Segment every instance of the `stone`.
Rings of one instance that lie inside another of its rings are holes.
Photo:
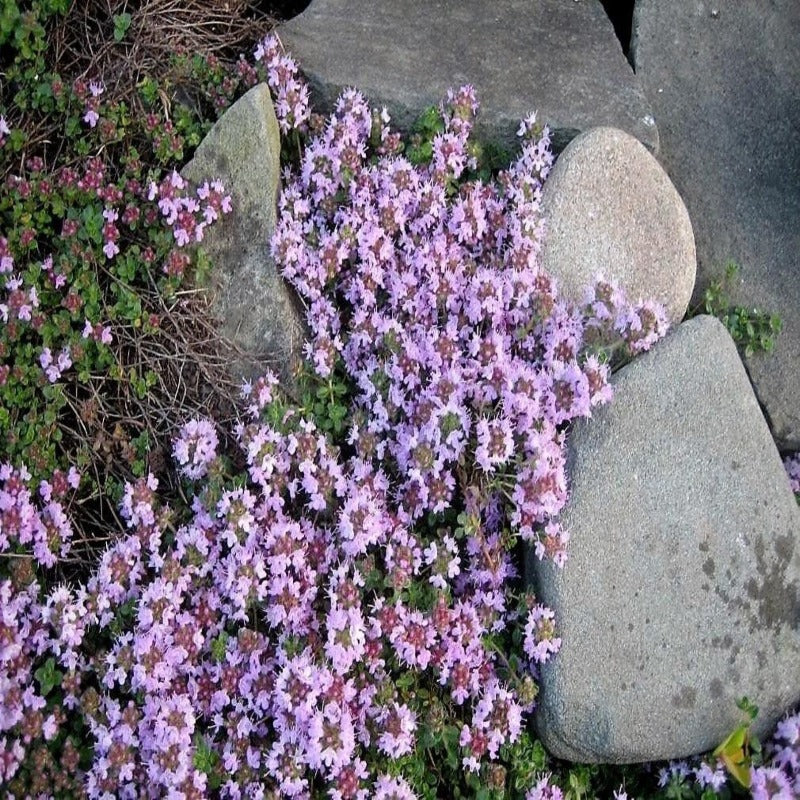
[[[270,255],[269,242],[276,225],[280,170],[280,143],[278,126],[267,84],[259,84],[251,89],[220,118],[197,148],[194,158],[183,169],[182,176],[195,184],[216,178],[221,179],[232,200],[233,210],[208,228],[202,244],[212,263],[209,289],[212,293],[212,313],[221,320],[220,333],[237,347],[241,355],[230,367],[237,377],[252,377],[271,367],[285,383],[290,383],[294,364],[301,357],[304,329],[295,299],[279,273]]]
[[[282,42],[298,61],[309,81],[316,108],[329,111],[343,87],[359,87],[374,105],[387,107],[397,128],[407,131],[423,110],[441,102],[448,89],[472,83],[482,104],[476,127],[477,135],[513,146],[520,120],[533,111],[554,130],[554,144],[558,150],[579,132],[593,126],[610,125],[625,129],[654,151],[658,148],[658,136],[652,113],[599,1],[527,0],[437,0],[421,3],[410,0],[314,0],[304,12],[277,29]]]
[[[735,702],[746,694],[760,709],[755,731],[764,736],[800,697],[800,513],[775,446],[731,337],[718,319],[704,315],[688,321],[614,376],[615,400],[575,428],[567,444],[571,495],[561,520],[571,533],[569,558],[563,570],[530,557],[525,568],[539,598],[553,609],[562,650],[543,668],[535,724],[545,747],[557,757],[584,762],[627,763],[683,757],[713,749],[743,720]]]
[[[677,191],[658,162],[637,139],[619,129],[600,127],[584,132],[572,141],[558,158],[543,188],[542,207],[548,227],[542,250],[542,267],[557,279],[561,294],[580,301],[585,285],[591,284],[599,271],[618,282],[631,300],[656,299],[664,305],[673,324],[681,321],[688,307],[694,286],[696,267],[694,236],[688,213]]]
[[[704,0],[636,0],[631,51],[635,68],[655,111],[661,142],[659,157],[687,205],[695,232],[698,262],[696,301],[711,281],[720,276],[731,259],[739,265],[741,279],[733,295],[734,302],[779,314],[785,326],[772,355],[757,354],[744,361],[780,448],[800,450],[800,225],[800,47],[800,4],[793,0],[771,0],[767,3],[723,2]]]

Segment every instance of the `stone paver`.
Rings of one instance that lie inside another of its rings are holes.
[[[638,75],[653,106],[661,143],[659,157],[686,203],[695,231],[698,262],[697,296],[731,259],[741,266],[741,280],[734,297],[740,303],[779,313],[785,325],[773,356],[754,355],[745,362],[780,446],[800,450],[800,159],[800,4],[794,0],[771,0],[763,3],[722,0],[637,0],[631,50]]]
[[[559,149],[579,132],[593,126],[609,125],[624,129],[641,140],[650,150],[658,150],[658,137],[649,106],[615,36],[613,28],[598,0],[571,2],[560,0],[492,0],[441,0],[424,3],[401,0],[314,0],[305,12],[278,28],[281,40],[299,62],[311,84],[316,102],[329,110],[342,88],[357,85],[375,105],[386,105],[398,127],[407,130],[423,110],[442,101],[447,89],[469,83],[476,87],[482,106],[477,132],[512,144],[521,118],[534,111],[554,129],[554,143]]]

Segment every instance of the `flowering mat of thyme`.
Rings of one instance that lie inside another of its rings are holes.
[[[568,570],[568,535],[557,518],[568,497],[564,440],[569,423],[611,400],[610,368],[652,346],[667,331],[663,309],[651,302],[630,303],[616,284],[599,277],[580,303],[564,301],[537,262],[542,235],[541,188],[553,161],[548,131],[531,116],[520,125],[518,152],[506,168],[491,171],[469,136],[479,103],[470,86],[451,91],[411,144],[356,89],[346,90],[327,118],[310,113],[307,85],[274,36],[256,47],[255,66],[240,62],[237,75],[244,85],[266,78],[273,95],[287,162],[271,254],[305,306],[310,336],[298,384],[285,393],[270,373],[245,385],[237,423],[197,415],[172,433],[173,478],[158,478],[146,463],[121,488],[117,513],[84,570],[62,570],[82,534],[73,521],[74,499],[86,479],[78,465],[62,463],[48,475],[11,449],[0,469],[0,781],[10,797],[328,797],[339,800],[430,798],[731,797],[750,785],[753,797],[791,797],[799,790],[800,717],[785,719],[761,754],[744,729],[715,757],[655,769],[565,765],[547,756],[527,722],[536,701],[538,669],[559,650],[558,621],[521,580],[522,546]],[[67,190],[99,199],[95,215],[74,220],[64,209],[63,240],[87,234],[114,275],[129,258],[154,277],[156,295],[173,296],[208,225],[235,209],[216,175],[194,188],[169,169],[133,185],[108,183],[101,158],[88,152],[82,169],[59,173]],[[9,348],[30,347],[41,390],[54,396],[92,347],[110,369],[119,329],[71,285],[67,259],[38,257],[33,227],[0,235],[0,307]],[[122,112],[104,105],[100,80],[74,86],[81,126],[105,136]],[[146,251],[128,249],[127,237],[140,221],[135,197],[148,204],[145,221],[159,231]],[[55,296],[67,314],[51,331],[40,311]],[[175,148],[174,132],[152,117],[165,153]],[[8,178],[15,192],[43,181],[32,166],[33,179]],[[13,139],[13,128],[0,116],[0,147]],[[133,310],[130,326],[158,327]],[[18,377],[8,366],[4,386]]]

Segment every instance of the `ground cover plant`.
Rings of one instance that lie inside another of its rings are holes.
[[[172,34],[178,22],[168,16],[172,4],[150,0],[131,16],[130,27],[141,35],[138,42],[121,41],[101,46],[103,13],[94,3],[74,4],[54,0],[23,11],[13,2],[4,4],[0,43],[4,47],[0,131],[0,318],[0,432],[7,461],[24,460],[34,482],[80,472],[82,481],[71,506],[83,532],[64,556],[75,563],[122,521],[115,512],[124,481],[151,469],[169,481],[163,465],[176,425],[189,414],[212,414],[221,421],[234,417],[230,399],[238,390],[224,368],[230,349],[214,330],[202,295],[185,283],[187,275],[196,278],[205,265],[195,248],[208,224],[231,209],[221,186],[185,187],[168,176],[185,161],[220,112],[259,78],[245,61],[225,66],[215,55],[188,55],[187,46],[218,52],[220,43],[239,41],[226,29],[218,30],[210,45],[197,39],[218,17],[207,13],[199,30],[192,26],[193,16],[203,12],[190,4],[181,9],[182,38]],[[170,99],[179,93],[192,99],[189,106]],[[81,44],[81,30],[98,35]],[[158,59],[171,45],[175,57]],[[238,31],[254,24],[240,19]],[[99,69],[114,80],[106,86]]]
[[[272,253],[307,307],[311,337],[296,399],[287,398],[270,374],[246,385],[239,422],[230,433],[212,409],[182,406],[184,421],[168,416],[178,482],[165,467],[157,477],[143,443],[118,491],[120,522],[107,521],[108,545],[93,534],[91,557],[65,574],[69,545],[84,536],[78,499],[96,472],[91,493],[105,491],[104,464],[58,443],[39,464],[30,452],[52,425],[78,446],[86,434],[66,429],[86,416],[69,408],[70,393],[86,382],[106,409],[110,382],[143,400],[159,386],[127,371],[148,336],[158,336],[147,306],[179,294],[201,257],[186,249],[227,205],[224,187],[181,185],[175,135],[162,116],[138,174],[127,174],[131,153],[102,138],[104,123],[127,129],[122,108],[104,105],[102,84],[72,87],[58,111],[74,128],[76,183],[47,194],[43,169],[19,175],[20,127],[6,122],[2,154],[11,182],[3,200],[3,274],[9,426],[28,425],[30,441],[11,437],[0,475],[0,784],[13,797],[460,797],[727,796],[736,790],[722,764],[741,765],[755,796],[768,797],[797,779],[798,717],[784,721],[757,768],[758,752],[742,730],[709,762],[627,770],[562,765],[548,757],[525,723],[536,696],[537,668],[558,652],[557,621],[517,579],[521,541],[563,566],[569,545],[556,517],[567,497],[563,442],[569,422],[610,399],[609,368],[653,344],[666,328],[661,309],[650,303],[629,303],[614,284],[599,279],[581,304],[566,304],[538,265],[540,188],[552,161],[547,134],[532,118],[521,124],[519,153],[507,168],[488,169],[469,137],[478,101],[468,87],[453,92],[426,121],[408,154],[385,114],[372,111],[357,90],[345,92],[328,119],[311,115],[306,86],[275,38],[257,46],[254,63],[235,71],[243,87],[260,74],[271,86],[289,161]],[[144,81],[142,103],[159,106],[158,85]],[[92,349],[83,383],[79,348]],[[63,238],[55,219],[78,226]],[[136,227],[122,218],[142,206]],[[100,181],[96,151],[108,158]]]
[[[730,262],[725,266],[724,274],[711,282],[704,292],[702,302],[692,310],[692,314],[704,313],[717,316],[725,325],[741,352],[748,357],[757,352],[772,353],[776,339],[782,329],[782,321],[777,314],[733,304],[728,295],[739,273],[739,266],[734,262]]]

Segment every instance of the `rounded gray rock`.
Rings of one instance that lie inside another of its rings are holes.
[[[615,398],[572,432],[567,450],[571,496],[560,520],[571,534],[569,560],[561,571],[548,562],[528,561],[538,597],[553,609],[562,650],[543,668],[535,723],[545,747],[556,756],[577,761],[624,763],[686,757],[715,748],[744,718],[735,701],[746,695],[761,709],[755,730],[763,736],[800,698],[800,513],[779,456],[731,337],[720,321],[708,316],[692,319],[614,376]]]
[[[562,294],[580,301],[585,286],[592,283],[598,273],[617,280],[631,301],[653,299],[665,304],[671,322],[679,322],[686,312],[693,290],[696,271],[695,243],[690,219],[681,197],[658,162],[637,139],[618,129],[602,127],[587,131],[573,140],[559,157],[543,189],[542,205],[548,228],[542,251],[542,267],[557,279]]]
[[[262,374],[267,366],[272,368],[286,385],[291,383],[295,364],[301,358],[304,333],[302,319],[292,292],[281,276],[270,254],[270,238],[276,227],[280,172],[280,135],[269,90],[266,84],[257,84],[223,114],[199,145],[192,160],[182,170],[183,177],[196,184],[219,177],[232,198],[233,210],[207,229],[202,245],[213,264],[209,280],[213,298],[212,311],[221,321],[220,332],[239,349],[238,358],[231,362],[230,370],[236,377],[250,377]]]

